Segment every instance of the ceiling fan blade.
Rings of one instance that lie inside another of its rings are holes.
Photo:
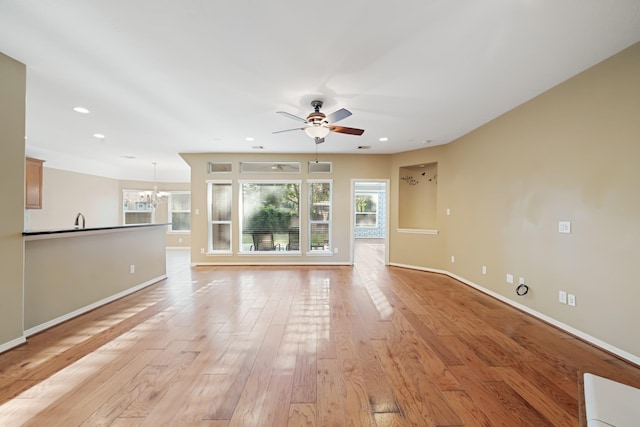
[[[306,119],[302,118],[286,112],[282,111],[278,111],[275,113],[283,115],[290,118],[294,120],[300,121],[306,123]]]
[[[324,142],[325,140],[325,138],[321,138],[317,137],[314,139],[316,144],[319,144]]]
[[[364,131],[363,129],[352,128],[348,127],[336,126],[327,126],[331,131],[341,133],[355,135],[361,135],[365,132]]]
[[[341,108],[341,109],[334,112],[327,116],[326,119],[329,123],[334,123],[352,115],[350,111],[343,108]]]
[[[294,129],[289,129],[277,131],[272,132],[272,134],[282,133],[285,132],[301,130],[303,130],[306,128],[292,128]]]

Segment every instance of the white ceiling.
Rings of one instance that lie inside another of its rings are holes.
[[[372,146],[366,153],[391,153],[447,143],[640,40],[640,0],[470,0],[344,1],[244,0],[226,1],[184,0],[0,0],[0,51],[27,65],[27,153],[47,159],[47,166],[124,179],[152,180],[155,162],[158,181],[188,181],[189,169],[177,152],[255,152],[252,146],[263,145],[262,152],[315,153],[315,142],[300,131],[277,134],[271,132],[296,127],[301,124],[275,112],[282,110],[304,118],[312,109],[309,102],[320,97],[328,114],[344,106],[354,114],[338,124],[367,130],[360,136],[331,133],[318,148],[319,154],[364,152],[357,146]],[[71,110],[80,104],[92,111],[85,116]],[[103,142],[91,136],[97,132],[107,136]]]

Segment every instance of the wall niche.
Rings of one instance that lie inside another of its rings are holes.
[[[438,166],[437,162],[432,163],[399,167],[399,229],[416,229],[433,230],[437,228],[436,216],[437,210]]]

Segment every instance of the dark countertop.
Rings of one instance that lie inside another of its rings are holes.
[[[161,223],[159,224],[139,224],[116,226],[99,227],[89,228],[71,228],[61,229],[47,230],[29,231],[25,231],[21,234],[24,236],[30,236],[45,235],[67,233],[79,233],[91,231],[109,230],[120,229],[124,229],[146,227],[151,227],[166,226],[171,223]]]

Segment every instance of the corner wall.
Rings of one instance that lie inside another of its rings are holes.
[[[0,229],[0,352],[24,341],[23,330],[23,276],[24,248],[22,235],[24,214],[24,204],[25,118],[26,66],[0,53],[0,149],[2,154],[0,158],[0,191],[3,211]]]
[[[640,292],[637,263],[640,258],[640,106],[640,42],[574,77],[448,145],[394,156],[394,167],[407,162],[439,160],[439,227],[441,231],[440,262],[413,258],[397,250],[399,237],[392,235],[392,262],[446,270],[539,313],[640,359],[640,342],[636,328],[640,323]],[[525,279],[531,290],[521,298],[505,280],[507,272]],[[576,296],[576,308],[558,303],[560,289]],[[571,221],[571,234],[558,234],[558,221]],[[451,216],[442,215],[445,208],[451,208]],[[487,267],[487,275],[480,274],[483,265]]]

